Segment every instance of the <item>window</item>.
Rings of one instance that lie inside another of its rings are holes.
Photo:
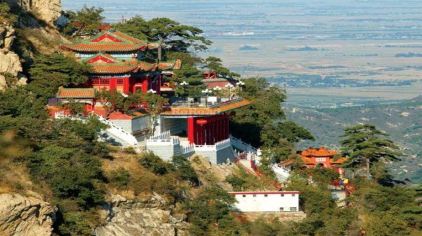
[[[284,194],[280,194],[281,197],[284,197]]]
[[[295,197],[295,194],[292,194],[292,197]]]
[[[297,211],[297,208],[295,207],[290,207],[290,211],[295,212]]]
[[[242,195],[242,197],[246,197],[246,195]]]
[[[256,197],[256,194],[253,194],[253,197]]]
[[[282,207],[280,207],[280,211],[284,211],[284,208]]]
[[[264,197],[268,197],[267,193],[266,195],[265,193]]]
[[[316,162],[321,163],[321,162],[325,162],[326,160],[326,158],[316,158]]]
[[[117,79],[117,84],[121,85],[122,84],[124,83],[124,80],[122,79]]]

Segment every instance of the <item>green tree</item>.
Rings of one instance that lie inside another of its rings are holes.
[[[151,120],[152,127],[151,134],[152,136],[155,132],[156,126],[158,125],[157,121],[159,114],[163,112],[165,110],[166,106],[164,106],[168,104],[168,99],[165,98],[159,95],[152,93],[148,93],[143,96],[142,101],[149,105],[145,106],[145,110],[149,113]]]
[[[169,51],[184,52],[188,52],[189,49],[200,50],[204,50],[212,43],[200,34],[204,32],[196,27],[181,24],[168,18],[154,18],[148,21],[139,16],[136,16],[124,22],[115,24],[114,27],[118,30],[131,35],[140,39],[163,43]]]
[[[164,175],[174,171],[174,167],[173,165],[162,160],[162,159],[151,152],[148,152],[143,154],[139,160],[139,163],[145,168],[157,175]]]
[[[188,213],[188,220],[191,224],[191,233],[194,235],[208,235],[211,233],[219,235],[218,232],[222,235],[224,234],[220,232],[225,232],[227,236],[236,234],[235,222],[232,216],[230,215],[231,207],[235,202],[234,197],[229,194],[220,187],[214,185],[209,187],[204,188],[195,198],[190,200],[185,203],[185,209]]]
[[[276,122],[270,123],[264,126],[260,137],[262,141],[264,149],[266,149],[265,154],[270,156],[269,157],[272,161],[277,163],[290,157],[295,154],[295,144],[303,140],[314,140],[314,138],[310,132],[304,128],[291,121],[278,121]]]
[[[135,95],[133,95],[128,99],[125,98],[122,94],[115,90],[110,91],[108,90],[103,89],[101,90],[96,92],[95,96],[98,100],[102,101],[105,106],[108,115],[113,112],[118,111],[128,111],[125,109],[128,109],[128,105],[126,101],[134,101]]]
[[[7,24],[12,25],[17,22],[18,17],[14,14],[12,14],[12,11],[10,7],[6,2],[2,2],[1,4],[0,2],[0,24]]]
[[[211,57],[207,57],[204,61],[206,68],[207,68],[212,71],[214,71],[219,75],[223,77],[227,77],[231,78],[236,77],[240,77],[240,74],[235,73],[231,71],[227,68],[223,66],[222,61],[221,59],[216,57],[210,56]]]
[[[264,78],[251,78],[243,80],[245,85],[240,93],[241,96],[252,101],[252,105],[236,110],[231,118],[231,130],[234,135],[251,144],[257,147],[261,146],[263,143],[261,139],[263,129],[266,125],[273,124],[277,121],[285,119],[285,115],[281,107],[281,103],[285,100],[285,93],[279,87],[271,86]]]
[[[172,158],[172,162],[181,178],[189,182],[194,186],[199,186],[200,182],[199,178],[197,174],[186,157],[180,156],[175,156]]]
[[[387,134],[381,131],[377,130],[375,126],[366,124],[358,125],[351,127],[345,129],[345,133],[342,137],[341,143],[343,154],[349,157],[348,166],[355,167],[361,167],[365,164],[367,178],[369,179],[371,175],[371,168],[375,163],[387,161],[396,161],[400,159],[397,157],[401,155],[398,146],[394,144],[394,142],[387,138]]]
[[[56,197],[60,199],[75,198],[78,204],[85,209],[89,208],[103,202],[103,193],[96,188],[94,182],[102,178],[101,163],[95,158],[93,158],[82,152],[75,149],[60,147],[56,145],[51,145],[44,148],[40,151],[36,153],[31,157],[29,166],[32,174],[36,179],[48,182],[49,183]]]
[[[91,36],[96,34],[99,32],[101,24],[103,23],[104,17],[102,16],[103,10],[102,8],[90,7],[84,6],[82,9],[76,12],[72,11],[68,11],[64,12],[64,16],[68,18],[68,23],[60,27],[61,32],[67,35],[72,37],[79,36]]]
[[[60,86],[75,86],[84,83],[88,80],[88,76],[90,69],[88,65],[80,63],[73,59],[58,53],[55,53],[50,55],[37,55],[34,60],[34,62],[29,71],[30,77],[30,82],[28,85],[29,90],[36,94],[38,97],[49,98],[55,96]]]
[[[183,62],[180,69],[174,71],[174,76],[172,77],[172,81],[177,83],[180,85],[176,87],[176,95],[182,97],[192,97],[196,98],[202,96],[201,92],[205,87],[202,80],[203,78],[202,72],[198,68],[199,64],[201,63],[201,59],[190,54],[185,52],[169,52],[167,57],[171,60],[179,59]],[[186,82],[188,85],[183,86],[179,84],[183,82]]]

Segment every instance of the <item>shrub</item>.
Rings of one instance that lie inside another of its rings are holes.
[[[175,167],[179,175],[182,179],[187,181],[191,183],[194,186],[199,186],[200,182],[199,178],[197,174],[191,165],[188,159],[182,156],[174,156],[172,160],[173,164]]]
[[[151,152],[147,152],[139,159],[139,163],[145,168],[157,175],[164,175],[174,170],[174,168],[171,164],[164,161],[160,158]]]
[[[119,169],[111,172],[110,175],[110,180],[119,187],[123,188],[128,186],[130,179],[130,173],[126,170],[122,168]]]

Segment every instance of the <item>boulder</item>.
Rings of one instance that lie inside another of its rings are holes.
[[[55,217],[56,208],[51,206],[50,204],[34,197],[27,197],[14,193],[8,193],[6,194],[0,194],[0,235],[29,236],[43,236],[52,235],[53,227],[53,221]]]
[[[150,235],[164,235],[168,236],[177,235],[188,235],[188,224],[184,221],[184,217],[176,217],[171,214],[166,202],[160,195],[154,194],[153,196],[146,199],[127,200],[123,197],[118,195],[112,196],[108,210],[107,217],[107,223],[95,229],[95,235],[102,236],[113,236]]]

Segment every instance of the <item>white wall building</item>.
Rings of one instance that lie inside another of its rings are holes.
[[[296,191],[275,191],[271,192],[230,192],[230,194],[234,195],[237,202],[235,203],[234,207],[237,211],[244,212],[295,212],[299,211],[299,196],[300,192]]]

